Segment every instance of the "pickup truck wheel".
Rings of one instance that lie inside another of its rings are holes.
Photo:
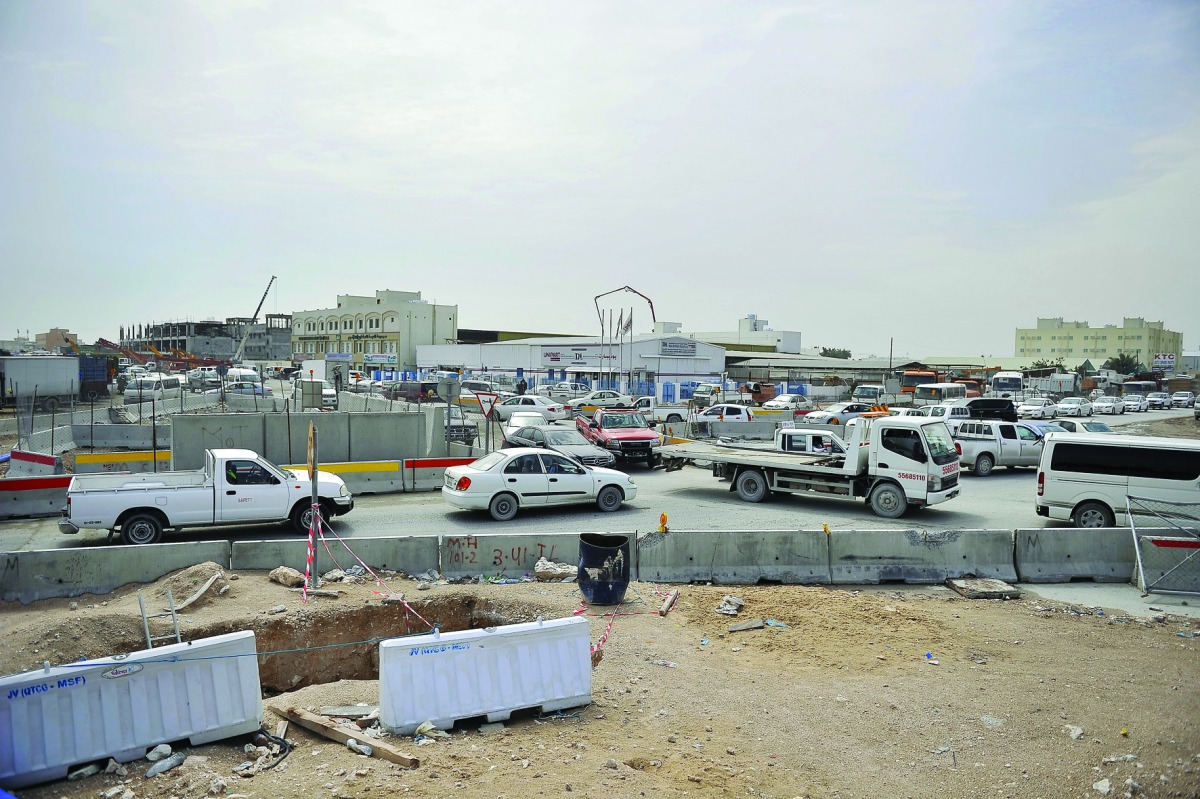
[[[683,421],[683,417],[677,413],[672,413],[667,415],[666,422],[669,423],[680,423]]]
[[[736,482],[736,490],[741,499],[748,502],[760,502],[768,495],[767,481],[761,471],[750,469],[740,473]]]
[[[1114,519],[1112,511],[1102,503],[1096,502],[1084,502],[1075,509],[1072,515],[1072,522],[1076,528],[1105,528],[1114,526]]]
[[[623,495],[620,489],[614,485],[609,485],[602,488],[597,496],[597,505],[600,511],[605,512],[613,512],[619,509],[623,501]]]
[[[980,477],[986,477],[991,473],[994,467],[994,461],[991,455],[985,454],[980,454],[976,460],[973,469],[973,474]]]
[[[875,487],[870,496],[870,504],[873,512],[880,517],[892,519],[901,517],[907,511],[907,500],[902,490],[894,484],[885,483]]]
[[[127,545],[155,544],[161,539],[163,528],[161,521],[155,516],[151,514],[134,514],[126,519],[121,526],[121,542]]]
[[[493,519],[497,521],[508,521],[515,517],[519,508],[518,502],[512,494],[503,493],[495,496],[491,501],[489,507],[489,512]]]
[[[291,515],[291,522],[297,533],[304,534],[308,534],[312,518],[311,501],[305,500],[298,503],[294,508]],[[327,508],[321,505],[320,510],[322,523],[328,525],[330,515]]]

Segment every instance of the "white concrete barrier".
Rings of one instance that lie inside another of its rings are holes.
[[[0,480],[0,519],[29,518],[61,515],[61,511],[66,504],[66,491],[73,475],[56,475],[37,477],[13,477]]]
[[[1090,580],[1098,582],[1130,582],[1135,569],[1135,552],[1130,528],[1081,529],[1077,528],[1016,529],[1014,559],[1019,581],[1034,583],[1063,583],[1078,580]]]
[[[636,579],[654,582],[679,582],[708,581],[719,584],[754,584],[764,581],[792,584],[827,584],[831,583],[828,536],[822,531],[674,531],[644,534],[638,539],[636,560]]]

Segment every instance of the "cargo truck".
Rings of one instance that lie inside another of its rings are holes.
[[[75,400],[87,400],[109,396],[109,362],[107,358],[88,356],[0,356],[0,383],[3,387],[3,404],[11,406],[19,399],[35,401],[37,406],[48,413]]]
[[[875,514],[885,518],[899,518],[911,507],[933,506],[959,496],[959,457],[947,427],[939,420],[916,416],[850,419],[845,440],[830,442],[829,452],[817,452],[810,439],[805,442],[809,451],[801,451],[793,437],[810,438],[821,433],[820,429],[779,429],[771,450],[692,442],[661,447],[661,456],[668,470],[680,469],[689,460],[711,463],[714,476],[728,483],[743,501],[760,502],[773,493],[804,494],[810,492],[825,496],[866,500]]]

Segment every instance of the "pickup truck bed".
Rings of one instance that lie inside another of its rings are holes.
[[[206,476],[203,470],[190,471],[129,474],[125,473],[109,474],[87,474],[75,475],[68,490],[77,492],[114,490],[140,487],[188,487],[205,485]]]

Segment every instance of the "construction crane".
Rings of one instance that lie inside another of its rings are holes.
[[[254,313],[246,327],[245,331],[233,359],[233,363],[240,363],[242,354],[251,331],[258,317],[260,311],[273,284],[277,277],[272,275],[267,287],[262,296]]]

